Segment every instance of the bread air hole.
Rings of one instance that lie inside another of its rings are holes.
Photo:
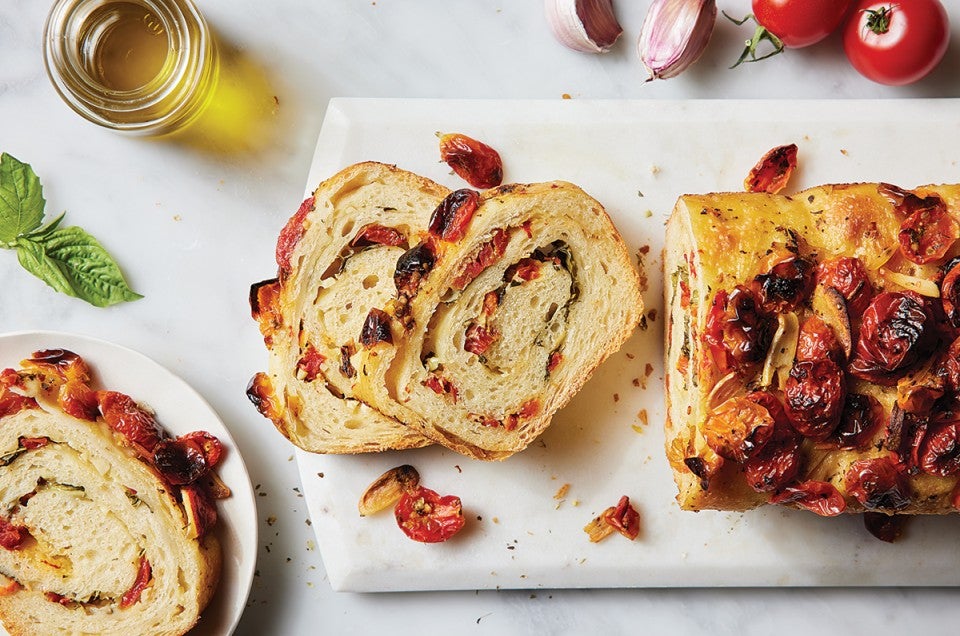
[[[355,430],[360,429],[363,425],[362,420],[358,419],[349,419],[344,422],[344,428],[350,430]]]
[[[352,233],[355,227],[355,223],[352,219],[347,221],[341,229],[341,237],[345,237]]]
[[[361,284],[364,289],[370,289],[374,287],[378,284],[380,279],[377,275],[371,274],[363,279]]]

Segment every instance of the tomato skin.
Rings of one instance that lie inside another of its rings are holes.
[[[404,492],[395,507],[395,516],[399,527],[410,538],[421,543],[435,543],[445,541],[461,530],[465,524],[460,498],[452,495],[442,496],[435,492],[422,486],[412,492]]]
[[[946,11],[939,0],[912,0],[905,2],[870,0],[860,0],[844,27],[843,38],[845,52],[851,64],[864,76],[878,83],[897,86],[916,82],[931,72],[941,61],[947,49],[950,37],[949,22]],[[890,24],[885,30],[870,28],[878,12],[885,12]]]
[[[839,27],[847,13],[853,0],[752,0],[752,11],[758,23],[776,36],[789,48],[802,48],[813,44],[822,40]]]

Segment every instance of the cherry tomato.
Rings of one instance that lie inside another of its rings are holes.
[[[719,290],[714,297],[707,319],[706,328],[703,337],[721,371],[725,372],[732,367],[739,372],[744,373],[764,360],[774,332],[774,319],[762,309],[758,296],[748,287],[738,286],[728,293],[724,290]]]
[[[840,492],[831,483],[813,480],[809,480],[798,484],[788,487],[772,496],[769,502],[775,504],[794,505],[819,515],[828,517],[842,514],[846,508],[846,503]]]
[[[503,170],[501,157],[493,148],[486,144],[463,134],[454,133],[441,135],[439,144],[441,159],[451,167],[455,173],[474,187],[487,189],[500,185],[503,179]]]
[[[769,150],[751,170],[744,183],[745,189],[749,192],[764,192],[774,194],[778,193],[785,187],[796,168],[798,147],[795,143],[776,147]]]
[[[822,40],[839,27],[851,4],[851,0],[752,0],[752,11],[758,23],[779,38],[785,47],[792,48],[806,47]]]
[[[774,265],[768,273],[758,275],[754,278],[754,282],[757,286],[762,306],[765,311],[780,313],[792,310],[808,298],[813,288],[815,266],[812,262],[801,257],[791,257]]]
[[[395,508],[395,517],[400,528],[408,537],[416,541],[426,543],[435,543],[445,541],[461,530],[465,524],[460,498],[451,495],[442,497],[435,491],[422,487],[412,492],[404,492]]]
[[[833,259],[821,262],[817,267],[816,278],[817,283],[835,289],[845,299],[849,313],[855,316],[861,316],[868,306],[873,295],[874,291],[862,261],[854,257],[838,257]]]
[[[868,510],[879,510],[889,512],[895,512],[901,510],[910,504],[912,494],[909,485],[904,476],[888,456],[855,461],[844,475],[848,493]]]
[[[849,367],[850,373],[859,378],[890,387],[921,358],[930,335],[932,321],[927,313],[924,298],[910,292],[884,292],[874,297],[864,314],[856,350]]]
[[[919,80],[932,71],[943,58],[948,46],[950,34],[947,13],[939,0],[916,0],[902,1],[859,0],[844,28],[843,38],[846,55],[853,66],[863,75],[876,82],[889,85],[905,85]]]
[[[784,389],[786,414],[794,428],[802,435],[817,441],[822,441],[831,435],[840,423],[846,396],[846,380],[842,369],[833,361],[827,358],[814,361],[798,361],[792,367]]]
[[[634,540],[639,536],[640,528],[640,517],[638,512],[630,503],[629,497],[624,494],[619,500],[617,505],[607,511],[602,515],[605,522],[615,528],[624,536],[630,540]]]
[[[844,355],[843,350],[832,328],[828,325],[818,316],[814,314],[805,320],[800,329],[797,346],[796,355],[796,361],[807,361],[811,362],[825,358],[829,358],[839,365],[844,363]]]
[[[919,200],[923,205],[917,209],[903,222],[898,236],[901,251],[905,257],[917,264],[926,264],[943,258],[960,236],[960,225],[949,213],[945,204],[940,197],[934,196]]]

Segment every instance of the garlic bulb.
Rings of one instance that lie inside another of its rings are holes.
[[[648,80],[669,78],[678,75],[698,59],[706,47],[714,27],[717,13],[716,0],[653,0],[644,21],[638,43],[640,58],[649,73]]]
[[[622,33],[622,29],[617,21],[613,11],[612,0],[545,0],[545,11],[549,26],[560,43],[576,51],[591,53],[600,53],[608,51]]]

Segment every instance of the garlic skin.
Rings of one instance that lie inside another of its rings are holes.
[[[717,12],[716,0],[653,0],[644,21],[638,43],[640,57],[649,74],[647,81],[674,77],[684,71],[700,57],[707,45],[715,25]]]
[[[556,39],[565,46],[576,51],[588,53],[603,53],[609,50],[623,32],[615,16],[611,0],[545,0],[544,8],[548,23]]]

